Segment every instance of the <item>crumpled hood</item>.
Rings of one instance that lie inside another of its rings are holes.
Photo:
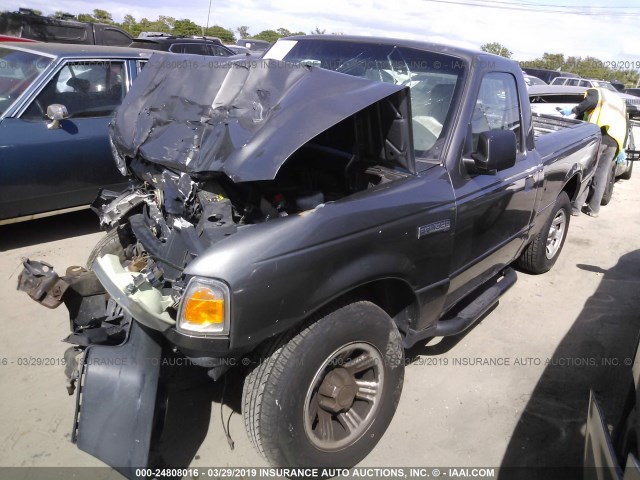
[[[110,134],[115,148],[120,155],[132,158],[139,156],[150,162],[187,173],[223,172],[235,182],[273,179],[288,157],[307,142],[337,123],[369,106],[390,96],[409,97],[408,88],[346,75],[319,68],[268,60],[239,60],[231,62],[197,55],[154,55],[134,83],[110,126]],[[396,163],[413,172],[414,166],[411,148],[405,148]],[[410,145],[410,122],[404,122],[403,144]]]

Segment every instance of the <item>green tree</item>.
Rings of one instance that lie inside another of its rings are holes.
[[[132,15],[128,14],[124,16],[124,18],[121,27],[130,34],[134,37],[137,37],[141,30],[139,27],[138,23]]]
[[[235,44],[236,39],[232,31],[217,25],[213,25],[215,26],[210,27],[205,31],[205,35],[212,36],[219,38],[223,43],[228,44]]]
[[[176,20],[174,17],[164,16],[159,16],[156,22],[164,33],[166,31],[170,32],[173,32],[175,28]]]
[[[293,32],[285,28],[280,27],[276,31],[280,38],[285,37],[292,36],[305,35],[305,32],[300,31],[298,32]]]
[[[156,21],[152,21],[144,17],[143,17],[137,25],[136,29],[138,34],[141,32],[154,32],[171,33],[169,27],[163,22]]]
[[[176,20],[174,24],[173,29],[171,32],[175,35],[183,35],[187,36],[194,35],[202,35],[202,28],[189,19],[182,19],[180,20]]]
[[[82,14],[78,14],[77,17],[78,21],[83,22],[96,22],[96,19],[90,14],[80,13]]]
[[[311,31],[311,35],[312,34],[322,35],[325,34],[326,30],[324,29],[320,29],[316,26],[314,30]]]
[[[114,22],[111,13],[105,10],[99,9],[94,9],[93,12],[93,17],[95,18],[96,22],[100,23],[113,24]]]
[[[146,18],[142,18],[137,25],[136,29],[138,34],[141,32],[159,32],[168,34],[172,33],[171,28],[172,28],[166,21],[162,21],[159,19],[152,21]],[[164,18],[170,18],[169,16]]]
[[[490,43],[486,43],[480,46],[482,51],[502,56],[506,58],[512,58],[513,52],[511,51],[505,46],[497,42],[492,42]]]
[[[237,32],[240,39],[245,38],[249,38],[250,36],[249,32],[249,28],[250,27],[244,25],[236,27],[235,31]]]
[[[553,54],[545,53],[542,56],[533,60],[520,62],[522,68],[542,68],[566,72],[573,73],[585,78],[590,78],[606,80],[610,81],[615,80],[619,81],[630,87],[635,86],[640,76],[636,70],[628,69],[619,69],[609,68],[609,66],[599,59],[594,57],[583,57],[569,56],[565,58],[564,54],[557,53]]]
[[[75,15],[73,15],[67,12],[61,11],[56,11],[54,14],[50,15],[53,18],[61,18],[70,16],[75,17]],[[37,13],[35,14],[41,15],[41,13]],[[37,11],[33,10],[35,11],[33,12],[39,12]]]
[[[272,43],[276,42],[281,37],[276,31],[272,30],[264,30],[258,34],[252,37],[252,38],[266,41]]]
[[[565,63],[564,54],[559,53],[551,54],[546,52],[538,59],[536,59],[536,63],[541,67],[539,68],[544,68],[553,70],[562,69]]]

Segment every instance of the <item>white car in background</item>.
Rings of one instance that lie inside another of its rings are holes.
[[[528,87],[530,87],[534,85],[547,85],[547,83],[543,80],[535,76],[529,75],[525,73],[523,73],[524,79],[527,86]]]
[[[595,79],[591,79],[568,77],[564,77],[560,76],[553,79],[550,85],[581,87],[590,88],[596,87],[605,88],[612,91],[619,92],[610,82],[602,80]]]

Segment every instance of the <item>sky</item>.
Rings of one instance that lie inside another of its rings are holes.
[[[327,0],[308,2],[297,0],[211,0],[210,25],[217,24],[229,29],[245,24],[254,35],[265,29],[286,28],[291,31],[304,31],[308,33],[317,26],[329,33],[337,32],[356,35],[372,35],[423,40],[476,49],[486,42],[499,42],[512,50],[516,60],[531,60],[545,53],[563,53],[567,56],[593,56],[605,62],[626,63],[634,69],[640,66],[640,0],[560,0],[554,3],[550,0],[404,0],[401,4],[387,0]],[[80,0],[24,0],[18,3],[13,0],[0,0],[0,10],[15,10],[19,7],[36,8],[47,14],[60,10],[72,13],[90,13],[95,7],[110,11],[116,21],[121,21],[127,13],[139,20],[143,17],[154,20],[160,15],[190,19],[201,25],[206,25],[210,0],[104,0],[99,3]]]

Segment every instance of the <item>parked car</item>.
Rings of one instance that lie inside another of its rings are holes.
[[[621,419],[610,428],[613,422],[605,416],[603,408],[601,395],[610,396],[610,392],[600,392],[590,391],[589,406],[585,433],[584,480],[599,480],[604,478],[614,480],[640,479],[640,343],[636,349],[632,367],[623,378],[622,388],[626,385],[627,394],[626,398],[619,398],[618,402],[622,409]],[[630,367],[625,362],[625,368]],[[615,401],[613,396],[609,401]]]
[[[546,82],[545,82],[539,78],[531,75],[524,74],[523,76],[525,83],[527,86],[538,85],[546,85]]]
[[[563,72],[558,70],[553,70],[538,68],[532,68],[526,67],[521,69],[527,74],[538,77],[544,81],[548,84],[550,84],[554,78],[562,76],[563,77],[580,78],[579,75],[567,72]]]
[[[622,94],[623,93],[631,95],[638,97],[640,97],[640,88],[626,88],[622,90]]]
[[[2,43],[0,47],[0,144],[2,173],[0,177],[0,225],[86,207],[95,199],[100,187],[122,188],[128,183],[114,165],[106,127],[149,55],[148,51],[114,47],[41,43]]]
[[[616,80],[612,80],[610,83],[617,91],[622,92],[625,88],[625,87],[624,83],[621,82]]]
[[[115,26],[106,24],[86,22],[79,22],[75,19],[63,18],[54,18],[37,15],[31,9],[21,9],[17,12],[6,12],[0,13],[0,34],[46,42],[116,46],[126,46],[132,41],[132,37],[125,31]]]
[[[597,126],[579,121],[531,115],[526,86],[517,63],[499,56],[417,41],[339,36],[306,36],[280,40],[261,62],[236,61],[223,70],[204,59],[187,75],[152,58],[112,121],[111,134],[117,166],[131,173],[132,186],[120,194],[105,191],[95,206],[108,233],[89,257],[92,272],[72,268],[64,278],[42,263],[27,260],[18,286],[50,308],[64,301],[69,308],[73,333],[66,341],[76,344],[66,355],[71,381],[83,385],[74,434],[79,448],[129,474],[148,463],[156,405],[165,405],[160,370],[165,355],[187,357],[216,380],[235,364],[248,366],[242,397],[245,426],[253,444],[275,466],[351,467],[363,459],[383,435],[398,405],[403,383],[404,349],[429,337],[459,334],[484,315],[516,280],[512,262],[533,273],[547,272],[558,259],[569,229],[571,203],[592,177],[601,133]]]
[[[198,38],[175,36],[163,36],[149,36],[136,39],[130,43],[129,47],[161,51],[166,51],[176,53],[228,57],[235,55],[233,51],[223,45],[219,41],[203,38]]]
[[[250,39],[240,39],[236,41],[236,45],[239,46],[244,47],[248,49],[252,52],[263,52],[269,49],[272,44],[268,42],[263,40],[254,39],[248,38]]]
[[[582,87],[554,85],[546,86],[532,86],[529,90],[529,95],[532,111],[541,114],[561,116],[558,109],[571,108],[583,100],[587,87]],[[628,159],[635,156],[634,152],[638,150],[636,143],[640,148],[640,98],[617,91],[615,92],[623,98],[627,106],[627,111],[630,118],[629,124],[630,128],[626,146],[626,150],[630,152],[627,159],[621,163],[617,163],[612,168],[612,173],[608,181],[606,190],[602,201],[604,205],[608,204],[611,198],[616,178],[627,180],[631,178],[634,162]]]
[[[231,50],[236,54],[251,54],[252,52],[250,49],[242,46],[234,45],[226,45],[224,46],[228,48]]]
[[[560,85],[577,87],[592,88],[604,88],[614,92],[619,93],[619,90],[614,87],[611,83],[607,81],[594,79],[590,79],[567,77],[557,77],[549,84],[554,85]]]
[[[4,35],[0,35],[0,42],[16,42],[33,43],[38,41],[34,40],[23,38],[12,36]]]

